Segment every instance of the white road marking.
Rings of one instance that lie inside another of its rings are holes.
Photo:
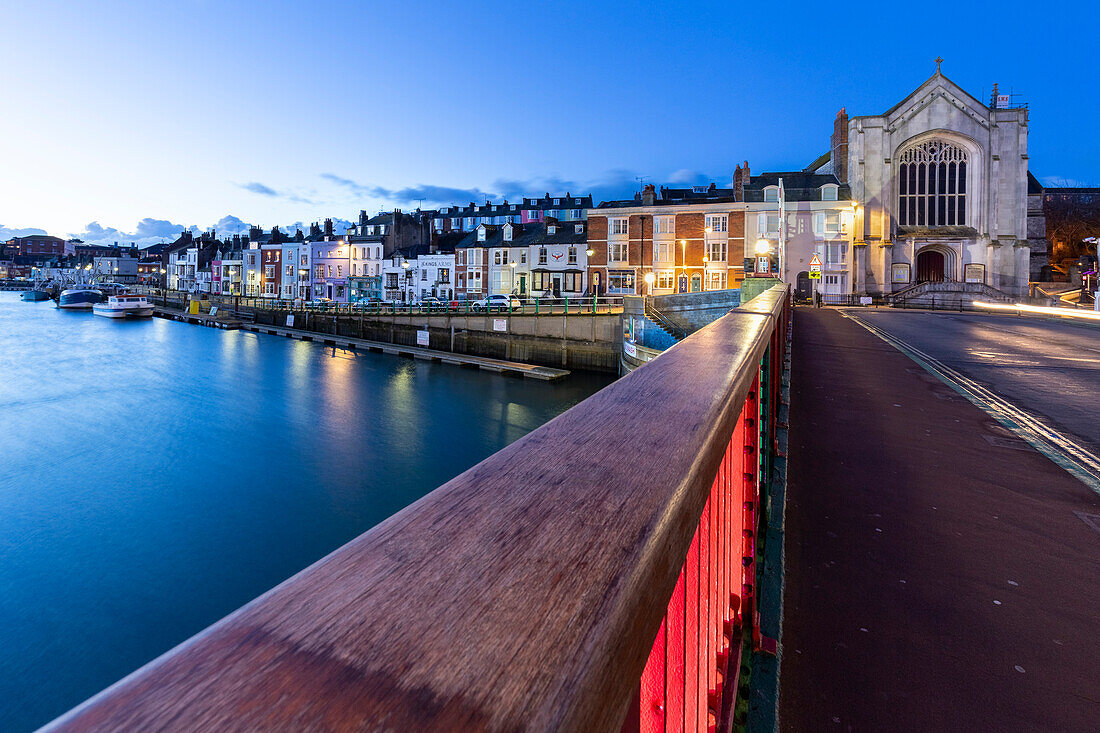
[[[860,325],[916,362],[1033,446],[1096,493],[1100,495],[1100,458],[1070,438],[961,373],[899,338],[864,320],[859,316],[841,309],[840,314]]]

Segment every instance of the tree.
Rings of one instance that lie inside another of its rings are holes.
[[[1100,189],[1096,189],[1095,193],[1069,192],[1056,189],[1046,189],[1044,196],[1044,212],[1046,223],[1046,237],[1052,244],[1053,249],[1052,264],[1058,264],[1068,260],[1073,260],[1089,251],[1092,247],[1082,242],[1087,237],[1100,236]]]

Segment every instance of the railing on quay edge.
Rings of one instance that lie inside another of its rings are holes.
[[[254,310],[267,310],[293,312],[308,312],[337,315],[474,315],[497,314],[530,315],[578,315],[621,313],[623,302],[622,296],[607,296],[580,298],[535,298],[505,305],[476,306],[473,300],[433,303],[402,304],[394,302],[322,303],[247,296],[238,296],[219,294],[189,293],[179,291],[143,290],[158,302],[183,305],[189,297],[206,297],[215,305]]]
[[[775,441],[776,411],[790,309],[789,286],[777,286],[670,348],[659,357],[478,464],[292,578],[52,723],[49,730],[435,730],[706,731],[731,727],[740,670],[758,644],[756,567],[763,521],[761,507]]]

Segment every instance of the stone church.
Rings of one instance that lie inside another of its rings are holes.
[[[935,74],[895,106],[880,115],[848,117],[842,110],[833,133],[830,167],[840,183],[849,185],[856,206],[852,232],[851,293],[888,295],[922,282],[985,284],[1012,296],[1027,296],[1031,255],[1028,237],[1028,110],[999,97],[986,105],[944,76],[938,66]]]

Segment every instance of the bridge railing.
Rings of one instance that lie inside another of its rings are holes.
[[[488,458],[233,614],[169,652],[51,724],[51,730],[187,730],[360,729],[409,730],[705,730],[729,720],[742,652],[760,641],[756,629],[756,547],[763,483],[774,442],[775,413],[789,313],[789,287],[778,286],[680,342],[654,360]]]

